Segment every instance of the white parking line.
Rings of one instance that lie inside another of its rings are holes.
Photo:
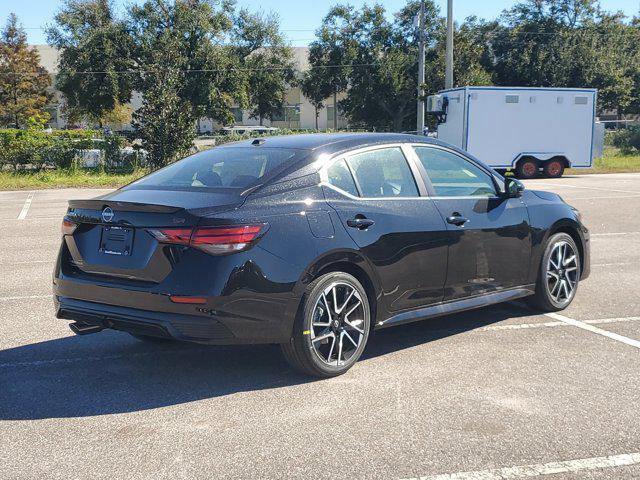
[[[634,194],[640,194],[640,192],[636,191],[623,190],[606,188],[596,187],[579,186],[562,184],[538,183],[537,185],[556,187],[563,188],[571,188],[584,189],[601,191],[610,192],[616,192]]]
[[[411,480],[453,480],[500,480],[524,478],[563,473],[571,473],[640,464],[640,452],[631,453],[601,457],[595,457],[564,461],[508,467],[502,468],[473,471],[415,477]]]
[[[552,327],[567,326],[567,323],[563,321],[557,321],[553,322],[543,322],[531,323],[517,324],[495,325],[479,328],[475,331],[513,330]],[[636,316],[632,317],[623,317],[589,320],[585,320],[584,323],[589,324],[604,324],[625,322],[640,321],[640,317]]]
[[[616,236],[633,235],[640,234],[640,232],[639,231],[636,231],[632,232],[621,232],[601,233],[593,233],[590,235],[591,237],[610,236]]]
[[[640,348],[640,341],[629,338],[594,326],[585,322],[580,321],[555,313],[547,313],[546,316],[583,329],[609,338],[634,347],[636,348]]]
[[[35,191],[32,191],[28,196],[19,215],[17,216],[18,220],[24,220],[26,217],[32,202],[33,198],[35,194]]]

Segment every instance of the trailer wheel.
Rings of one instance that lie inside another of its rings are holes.
[[[548,161],[543,164],[543,171],[545,176],[549,178],[558,178],[562,176],[565,168],[565,164],[563,160],[554,158]]]
[[[530,157],[526,157],[519,161],[516,167],[516,174],[518,178],[526,179],[530,179],[535,177],[538,173],[539,167],[538,161],[535,159]]]

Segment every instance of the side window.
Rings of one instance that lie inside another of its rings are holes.
[[[437,196],[492,196],[496,194],[495,186],[490,176],[474,164],[455,154],[440,149],[427,147],[415,147],[415,151],[427,173]]]
[[[351,195],[358,196],[358,192],[352,175],[347,166],[345,160],[340,160],[332,164],[327,171],[328,177],[328,182],[335,187],[351,194]]]
[[[352,170],[363,197],[415,197],[419,196],[415,181],[407,162],[400,148],[384,148],[350,156],[347,161]]]

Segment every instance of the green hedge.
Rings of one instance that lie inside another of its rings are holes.
[[[101,137],[101,132],[90,130],[63,130],[50,133],[38,130],[1,129],[0,134],[0,167],[13,166],[14,169],[29,167],[34,168],[41,168],[45,165],[60,167],[70,167],[77,156],[79,150],[105,147],[95,140]]]

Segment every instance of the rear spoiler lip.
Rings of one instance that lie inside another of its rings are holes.
[[[80,209],[88,209],[102,211],[106,206],[118,211],[139,212],[168,213],[168,214],[175,213],[185,209],[182,207],[170,206],[164,205],[117,201],[98,199],[83,199],[81,200],[69,200],[68,204],[69,208]]]

